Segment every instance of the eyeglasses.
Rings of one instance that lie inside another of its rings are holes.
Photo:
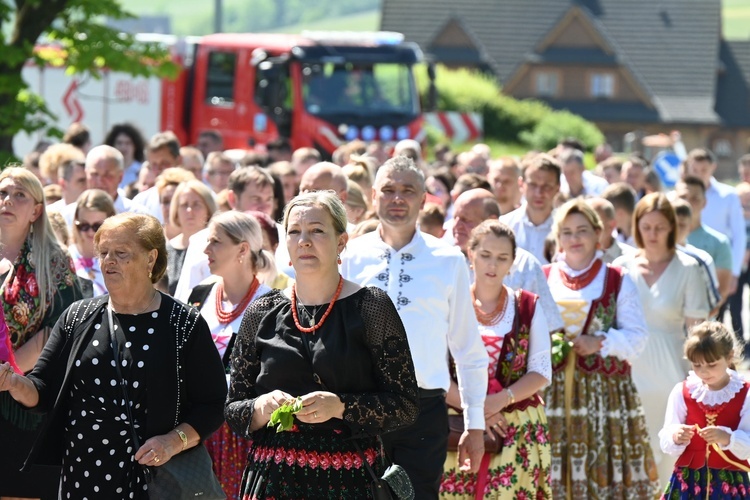
[[[82,223],[79,221],[75,221],[76,228],[81,232],[87,232],[93,229],[94,232],[98,231],[103,224],[103,222],[99,222],[91,224],[87,223]]]

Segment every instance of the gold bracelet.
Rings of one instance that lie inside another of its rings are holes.
[[[509,388],[505,388],[509,398],[509,403],[507,404],[511,405],[515,403],[515,398],[513,393]]]
[[[188,443],[188,438],[185,432],[177,428],[173,429],[179,436],[182,442],[182,450],[186,450]]]

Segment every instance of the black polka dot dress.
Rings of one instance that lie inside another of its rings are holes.
[[[65,431],[66,451],[63,458],[61,489],[63,499],[90,499],[99,498],[148,499],[146,487],[139,464],[133,459],[136,451],[132,438],[125,405],[114,366],[115,362],[110,340],[107,316],[104,308],[101,319],[93,324],[94,331],[89,344],[75,363],[69,397],[69,416]],[[120,349],[121,373],[127,385],[132,414],[140,442],[144,442],[143,435],[147,418],[145,385],[147,352],[154,333],[154,318],[158,318],[158,312],[150,312],[138,315],[117,314],[122,330],[114,329]]]

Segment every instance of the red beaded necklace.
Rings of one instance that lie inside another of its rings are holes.
[[[560,276],[563,283],[566,287],[572,290],[579,290],[589,285],[597,275],[602,266],[602,260],[597,258],[589,270],[576,277],[571,277],[564,272],[561,268],[559,268]]]
[[[296,284],[292,286],[291,298],[292,306],[292,312],[294,323],[298,330],[305,333],[313,333],[323,325],[340,295],[343,287],[344,281],[341,275],[339,277],[339,282],[336,291],[320,321],[308,328],[302,326],[299,321],[297,307]]]
[[[503,286],[501,290],[496,308],[490,313],[485,313],[481,308],[476,305],[475,290],[475,285],[471,284],[471,296],[475,314],[479,323],[485,326],[493,326],[499,323],[504,316],[507,302],[507,289]]]
[[[257,277],[254,277],[250,287],[247,293],[231,312],[225,312],[222,306],[223,284],[219,283],[216,290],[216,316],[221,324],[228,324],[232,322],[244,312],[260,285]]]

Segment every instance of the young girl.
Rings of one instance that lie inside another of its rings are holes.
[[[719,321],[706,321],[694,327],[684,345],[684,354],[693,367],[686,380],[676,385],[669,396],[664,428],[658,433],[663,452],[679,457],[670,481],[662,499],[686,499],[690,498],[731,499],[750,498],[750,482],[748,478],[750,451],[750,418],[748,404],[748,383],[734,370],[733,359],[737,350],[732,333]]]
[[[508,226],[496,220],[487,220],[472,231],[469,243],[469,257],[474,274],[474,282],[471,289],[475,312],[480,326],[479,330],[490,357],[488,393],[485,401],[486,439],[503,443],[488,443],[478,474],[458,471],[456,453],[448,453],[440,491],[442,499],[522,498],[547,499],[552,497],[549,480],[551,460],[547,421],[541,398],[537,395],[551,380],[550,339],[544,313],[536,308],[537,296],[524,290],[513,291],[502,283],[511,267],[516,253],[515,235]],[[447,403],[454,408],[461,407],[457,385],[453,381],[447,396]]]

